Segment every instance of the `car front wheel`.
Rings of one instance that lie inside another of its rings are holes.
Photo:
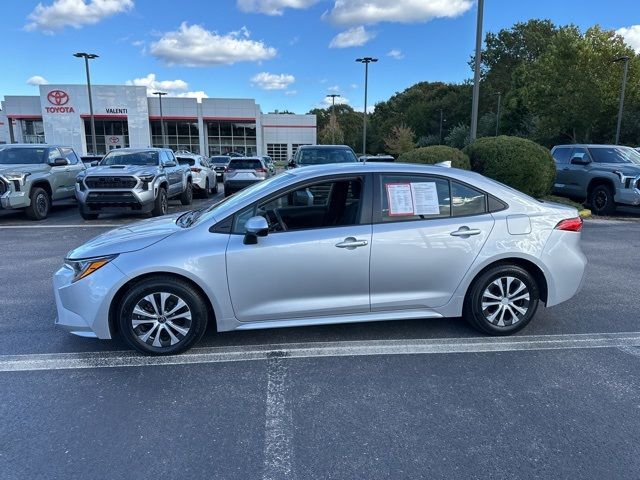
[[[30,206],[25,209],[25,212],[28,218],[35,220],[42,220],[46,219],[51,207],[51,199],[47,191],[39,187],[37,187],[32,189],[30,196]]]
[[[186,188],[183,192],[180,197],[181,204],[184,205],[189,205],[192,203],[193,197],[193,187],[191,182],[188,182]]]
[[[154,203],[154,207],[151,212],[154,217],[163,215],[167,214],[168,210],[168,200],[167,193],[165,189],[161,187],[158,189],[158,193]]]
[[[463,311],[463,317],[479,330],[492,335],[509,335],[522,329],[529,323],[535,314],[539,301],[539,289],[535,280],[529,272],[521,267],[513,265],[500,265],[486,271],[474,281],[465,300]]]
[[[125,294],[120,303],[118,320],[121,333],[126,341],[132,348],[149,355],[161,355],[176,354],[188,349],[201,338],[206,328],[208,316],[206,304],[200,293],[188,283],[180,279],[159,276],[146,279],[136,285]]]
[[[595,186],[590,192],[589,199],[590,207],[594,214],[599,215],[609,215],[614,213],[616,208],[614,197],[614,193],[611,187],[605,184]]]

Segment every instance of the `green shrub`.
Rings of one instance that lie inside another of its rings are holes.
[[[470,162],[468,156],[458,149],[441,145],[437,145],[414,149],[401,155],[398,159],[398,162],[425,164],[434,164],[445,161],[452,161],[452,167],[470,170]]]
[[[555,176],[555,164],[548,149],[532,141],[517,137],[500,136],[496,137],[485,137],[477,139],[463,150],[469,156],[472,170],[503,183],[534,197],[539,198],[549,194],[551,190]]]

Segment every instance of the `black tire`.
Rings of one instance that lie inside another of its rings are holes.
[[[491,268],[475,279],[467,293],[463,309],[463,317],[473,326],[482,332],[492,335],[499,336],[510,335],[522,329],[529,323],[536,313],[540,297],[539,288],[534,277],[526,270],[521,267],[513,265],[498,265]],[[502,299],[497,300],[506,289],[508,284],[510,288],[506,295],[508,307],[504,308]],[[517,293],[515,292],[524,284],[524,289]],[[520,299],[525,294],[528,294],[528,299]],[[508,277],[517,280],[508,281]],[[511,302],[509,297],[516,301]],[[493,302],[497,305],[488,305]],[[500,282],[501,287],[495,282]],[[488,301],[483,303],[483,299]]]
[[[616,209],[616,205],[614,199],[614,191],[608,184],[600,184],[592,188],[589,193],[588,202],[593,213],[597,215],[610,215],[614,213]]]
[[[99,214],[95,213],[89,213],[82,210],[80,210],[80,214],[83,219],[86,220],[95,220],[98,218]]]
[[[116,309],[119,330],[127,344],[142,353],[149,355],[167,355],[180,353],[188,349],[201,338],[206,329],[208,318],[208,311],[205,300],[197,290],[189,283],[177,278],[161,276],[154,276],[146,279],[135,285],[125,293]],[[157,308],[160,308],[162,292],[168,294],[164,309],[159,317],[153,313],[153,305],[144,298],[151,297],[155,300]],[[170,321],[171,317],[168,312],[177,307],[178,303],[176,299],[183,301],[186,306],[179,308],[173,315],[175,324]],[[144,311],[145,315],[133,314],[136,306]],[[142,322],[134,327],[133,322]],[[186,330],[184,334],[180,333],[179,329]],[[148,338],[144,341],[145,334],[149,334]],[[161,346],[154,346],[156,342]],[[188,318],[184,313],[189,313]],[[151,318],[155,316],[158,320]]]
[[[210,195],[210,191],[211,191],[209,184],[209,180],[207,179],[205,183],[205,187],[201,192],[202,199],[203,198],[207,199]]]
[[[227,197],[233,194],[233,192],[225,186],[224,189],[224,197]]]
[[[214,195],[218,194],[219,190],[219,185],[217,181],[218,180],[216,180],[214,188],[213,187],[212,192]]]
[[[193,200],[193,187],[191,182],[187,182],[187,188],[184,190],[180,196],[180,201],[182,205],[191,205],[191,204]]]
[[[161,216],[167,214],[168,210],[168,199],[166,189],[162,187],[160,187],[154,203],[154,207],[151,212],[152,216],[156,217]]]
[[[26,216],[33,220],[42,220],[46,219],[51,208],[51,199],[47,191],[40,187],[36,187],[31,190],[30,197],[30,206],[25,209]]]

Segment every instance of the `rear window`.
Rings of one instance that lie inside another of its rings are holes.
[[[261,161],[256,159],[232,159],[229,163],[228,167],[231,169],[250,169],[254,170],[263,168]]]
[[[214,156],[209,159],[211,163],[220,164],[225,164],[229,163],[230,159],[230,157],[226,156]]]
[[[314,165],[340,163],[345,163],[358,162],[358,160],[354,153],[349,149],[345,148],[300,148],[297,153],[296,163],[300,165]]]
[[[183,165],[194,166],[195,164],[195,159],[188,157],[177,157],[179,164]]]
[[[21,164],[42,164],[46,162],[47,158],[47,148],[14,148],[8,147],[0,150],[0,165]]]

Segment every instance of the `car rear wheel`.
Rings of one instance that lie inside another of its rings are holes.
[[[203,198],[208,198],[210,195],[210,191],[211,191],[209,183],[209,182],[208,178],[205,183],[205,187],[201,192]]]
[[[232,190],[228,188],[225,185],[224,190],[224,196],[227,197],[233,194]]]
[[[86,220],[95,220],[98,218],[99,214],[95,213],[89,213],[82,210],[80,210],[80,214],[83,219]]]
[[[159,216],[167,214],[168,210],[168,200],[167,193],[165,189],[161,187],[158,191],[158,194],[155,200],[154,207],[152,211],[152,216]]]
[[[592,212],[597,215],[609,215],[614,213],[616,208],[613,189],[609,185],[601,184],[592,188],[589,194],[589,202]]]
[[[140,282],[125,294],[120,303],[118,320],[120,330],[125,340],[132,348],[149,355],[161,355],[176,354],[188,349],[201,338],[206,328],[208,317],[206,304],[200,293],[188,283],[179,279],[168,277],[151,277]]]
[[[219,188],[217,180],[216,180],[213,188],[212,191],[213,194],[218,194],[219,190]]]
[[[535,314],[539,303],[539,291],[536,281],[530,273],[521,267],[513,265],[501,265],[490,269],[475,280],[468,293],[463,310],[463,317],[479,330],[492,335],[509,335],[522,329],[529,323]]]
[[[180,197],[180,202],[181,200],[182,205],[189,205],[192,203],[193,197],[193,187],[191,182],[188,182],[186,188],[182,193]]]
[[[30,196],[30,206],[25,209],[25,212],[28,218],[35,220],[42,220],[46,219],[51,207],[51,199],[48,193],[42,188],[36,187],[32,189]]]

